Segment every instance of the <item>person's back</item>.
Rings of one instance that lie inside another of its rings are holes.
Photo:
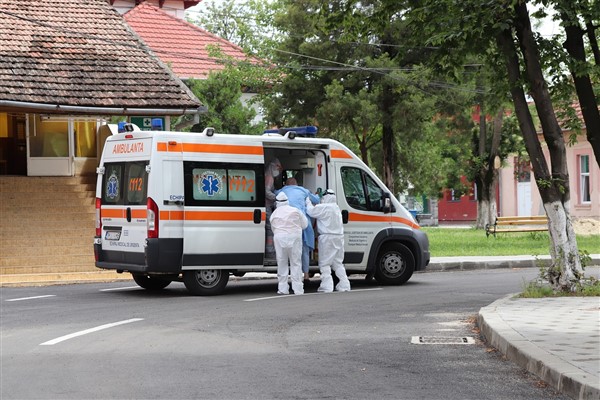
[[[270,219],[272,229],[275,235],[282,234],[302,236],[302,231],[307,224],[304,215],[295,207],[285,204],[287,205],[278,206],[273,212]]]
[[[344,252],[344,243],[343,222],[340,209],[337,203],[335,195],[333,191],[328,189],[325,193],[320,204],[313,206],[310,201],[306,201],[307,211],[309,215],[317,220],[317,230],[319,233],[319,265],[321,276],[321,283],[318,291],[329,292],[334,290],[333,279],[330,273],[334,272],[339,279],[339,284],[334,288],[338,291],[350,291],[350,284],[343,264]]]
[[[274,235],[274,242],[277,262],[278,290],[278,294],[289,294],[288,279],[289,275],[292,279],[292,288],[295,294],[303,294],[302,269],[301,263],[302,247],[302,230],[307,227],[308,221],[305,215],[299,209],[289,205],[286,194],[282,192],[277,195],[277,206],[271,215],[270,219],[271,225]]]
[[[302,263],[302,270],[304,274],[304,281],[308,283],[309,275],[310,251],[314,249],[315,237],[312,226],[312,222],[306,212],[306,206],[305,202],[307,198],[313,203],[319,203],[319,197],[313,194],[307,189],[297,184],[297,180],[293,177],[287,179],[284,186],[276,193],[285,193],[288,198],[289,205],[297,208],[303,212],[308,219],[308,226],[303,230]]]

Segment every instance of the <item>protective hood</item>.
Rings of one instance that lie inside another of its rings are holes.
[[[324,194],[321,200],[321,203],[324,204],[332,203],[336,203],[336,197],[332,189],[327,189]]]
[[[278,177],[282,168],[282,165],[280,161],[276,158],[274,158],[268,165],[267,171],[270,175],[274,177]]]
[[[276,197],[277,204],[275,205],[278,207],[289,204],[288,203],[288,199],[287,195],[283,192],[280,192]]]

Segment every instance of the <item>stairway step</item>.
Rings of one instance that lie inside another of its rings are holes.
[[[86,237],[93,238],[95,231],[95,222],[86,222],[87,227],[80,225],[76,227],[54,226],[47,227],[41,226],[5,226],[0,222],[0,240],[40,240],[54,237],[66,240],[81,236]]]
[[[71,246],[82,246],[91,245],[94,236],[92,231],[91,236],[89,230],[83,230],[79,232],[70,233],[68,236],[64,234],[50,236],[46,235],[42,237],[37,237],[33,241],[29,236],[0,238],[0,249],[3,249],[2,254],[5,254],[4,249],[18,248],[23,247],[46,247],[55,248],[63,246],[67,243]]]
[[[80,210],[67,212],[69,210],[60,210],[65,212],[54,212],[54,210],[45,212],[27,213],[7,213],[2,216],[2,222],[8,225],[14,222],[19,222],[23,224],[30,224],[34,226],[41,222],[62,222],[66,219],[70,221],[95,221],[95,209],[91,209],[85,212],[80,212]]]
[[[0,266],[0,275],[29,274],[62,273],[91,272],[95,272],[101,270],[95,266],[92,261],[90,263],[58,264],[38,266]]]
[[[13,192],[9,193],[0,193],[0,209],[11,207],[47,207],[50,199],[54,202],[67,203],[75,205],[90,205],[95,208],[96,196],[95,192],[67,192],[55,193],[50,196],[46,193],[28,192]]]
[[[57,221],[48,221],[44,220],[32,221],[28,221],[27,224],[30,225],[34,232],[39,229],[50,230],[55,229],[60,230],[68,228],[80,228],[84,226],[87,226],[94,230],[95,224],[93,216],[82,220],[68,219]],[[17,221],[0,221],[0,231],[7,229],[14,229],[18,228]],[[22,225],[20,229],[24,229]],[[91,234],[94,232],[92,229]]]
[[[0,259],[0,268],[8,267],[41,268],[49,268],[54,265],[63,266],[66,268],[73,265],[94,265],[94,257],[93,250],[89,253],[74,255],[68,255],[56,254],[51,256],[41,255],[24,257],[18,256],[2,256]]]
[[[57,254],[64,255],[64,256],[86,254],[93,254],[93,242],[89,238],[86,243],[75,243],[63,240],[61,244],[52,246],[50,245],[43,245],[37,240],[34,246],[30,243],[22,243],[19,245],[11,246],[7,246],[3,244],[0,247],[2,250],[2,258],[9,257],[20,257],[24,258],[34,256],[53,256]],[[68,242],[68,246],[64,244]]]
[[[127,281],[132,280],[131,274],[127,273],[119,274],[113,271],[109,271],[96,269],[96,271],[69,272],[26,274],[0,274],[0,286],[5,287],[47,285],[57,284],[78,283],[105,282],[122,281]]]

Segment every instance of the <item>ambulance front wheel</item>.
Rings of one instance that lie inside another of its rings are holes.
[[[201,270],[194,270],[184,271],[183,278],[184,283],[188,291],[192,294],[198,296],[204,296],[219,295],[224,291],[229,279],[229,270],[213,269],[203,269]]]
[[[149,275],[137,273],[132,273],[132,276],[135,282],[141,287],[148,290],[154,291],[161,290],[168,286],[171,282],[171,279],[163,279],[149,276]]]
[[[378,255],[375,268],[375,278],[380,284],[387,285],[401,285],[408,281],[414,272],[415,262],[412,252],[405,246],[399,243],[390,243],[383,246]]]

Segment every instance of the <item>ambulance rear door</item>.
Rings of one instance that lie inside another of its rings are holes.
[[[264,268],[265,230],[265,202],[264,159],[262,143],[246,144],[199,144],[187,147],[201,154],[186,154],[184,145],[184,189],[185,195],[184,218],[183,270],[196,270],[207,269],[252,270]]]
[[[144,252],[147,233],[147,217],[148,167],[152,143],[152,137],[138,137],[132,138],[123,136],[123,140],[110,140],[106,142],[104,151],[101,184],[100,210],[103,259],[107,263],[124,265],[126,270],[137,265],[142,269],[145,263]]]

